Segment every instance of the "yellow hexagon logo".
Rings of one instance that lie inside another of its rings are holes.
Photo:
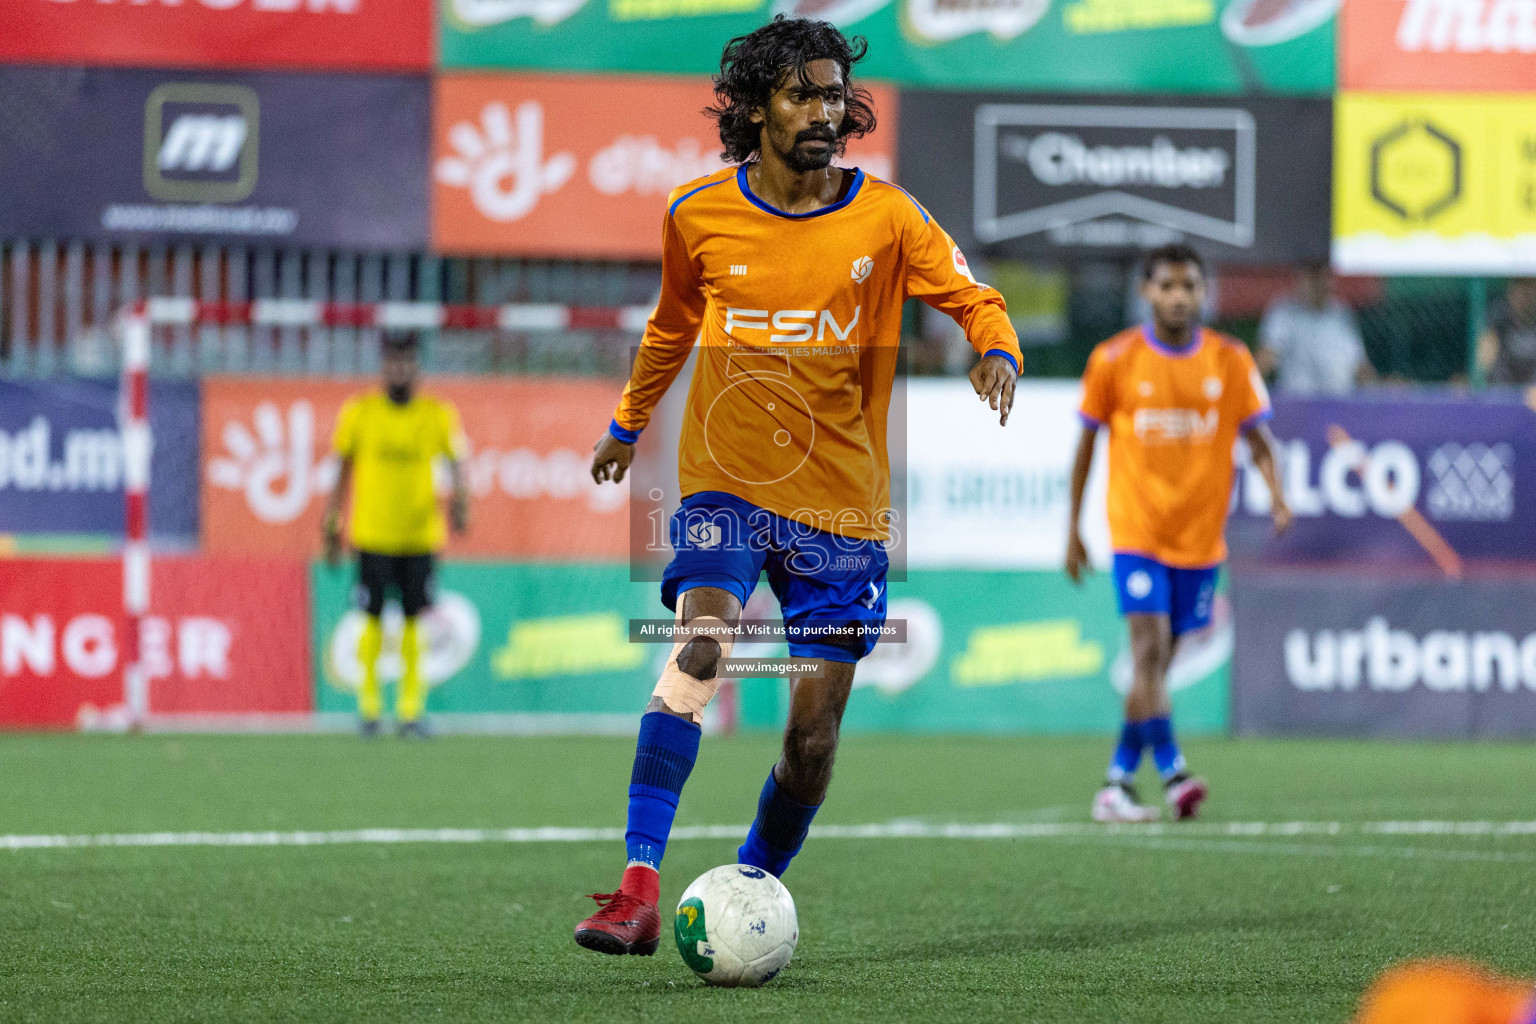
[[[1371,194],[1376,201],[1404,220],[1427,222],[1453,206],[1462,197],[1462,146],[1445,131],[1426,119],[1402,122],[1377,138],[1371,147]]]

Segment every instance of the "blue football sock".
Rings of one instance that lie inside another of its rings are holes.
[[[1111,760],[1107,776],[1109,782],[1116,783],[1125,782],[1134,777],[1141,761],[1142,751],[1146,741],[1146,726],[1150,723],[1126,721],[1123,726],[1119,741]]]
[[[743,845],[738,849],[738,862],[762,868],[777,877],[782,876],[794,856],[799,852],[819,805],[803,805],[793,800],[778,786],[772,768],[761,792],[756,818]]]
[[[1145,742],[1152,747],[1154,762],[1161,777],[1165,782],[1185,770],[1185,761],[1174,738],[1170,718],[1166,717],[1148,719],[1145,725]]]
[[[659,868],[683,787],[696,760],[701,734],[701,728],[692,722],[657,710],[642,716],[629,792],[627,827],[625,837],[629,863]]]

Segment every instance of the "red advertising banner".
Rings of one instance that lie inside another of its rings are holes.
[[[589,478],[590,446],[608,423],[620,389],[618,382],[549,378],[496,379],[428,379],[423,389],[457,406],[472,448],[466,467],[471,501],[470,532],[449,542],[450,555],[547,558],[624,558],[628,549],[627,489],[610,484],[599,487]],[[311,558],[320,552],[321,515],[337,473],[330,450],[337,412],[347,397],[379,387],[373,379],[238,378],[207,378],[203,384],[201,521],[204,550],[223,553],[282,554]]]
[[[150,714],[297,713],[313,708],[307,567],[300,560],[184,557],[155,560],[153,573],[151,614],[141,624],[140,647],[149,678]],[[127,653],[120,562],[101,559],[23,559],[0,562],[0,727],[72,727],[87,708],[102,710],[123,703],[123,667]]]
[[[435,85],[433,141],[433,238],[435,247],[447,252],[648,259],[660,257],[660,229],[666,196],[672,188],[723,167],[716,125],[701,112],[714,98],[708,77],[681,78],[459,73],[440,76]],[[895,89],[876,85],[872,90],[880,125],[874,134],[851,143],[839,163],[890,178],[896,150],[897,98]]]
[[[1514,92],[1536,90],[1536,0],[1349,0],[1340,10],[1340,86],[1347,89],[1374,90]]]
[[[430,0],[51,0],[0,0],[0,60],[120,66],[427,71],[434,61],[433,6]]]

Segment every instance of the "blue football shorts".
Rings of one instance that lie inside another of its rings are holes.
[[[687,496],[671,520],[670,530],[674,556],[662,577],[662,602],[675,612],[679,594],[697,587],[715,587],[732,592],[744,607],[765,569],[771,589],[780,602],[790,656],[854,663],[872,651],[886,618],[888,558],[883,542],[844,537],[799,523],[726,493],[706,491]]]
[[[1113,569],[1120,614],[1164,614],[1169,615],[1172,635],[1176,637],[1205,627],[1211,622],[1218,570],[1217,566],[1190,569],[1173,567],[1140,554],[1116,553],[1113,560]]]

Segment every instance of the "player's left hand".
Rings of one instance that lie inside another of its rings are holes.
[[[1009,361],[1000,355],[989,355],[982,359],[971,369],[968,376],[980,400],[989,403],[991,408],[1000,412],[1000,425],[1006,425],[1013,402],[1017,375]]]
[[[1281,497],[1272,502],[1273,535],[1278,537],[1286,532],[1292,524],[1294,516],[1287,502]]]
[[[328,509],[323,517],[322,526],[322,535],[324,559],[330,568],[335,568],[339,564],[342,552],[342,536],[340,511],[333,509]]]
[[[599,484],[610,479],[616,483],[621,482],[634,457],[634,445],[617,440],[611,433],[605,431],[593,447],[594,455],[591,471],[594,482]]]
[[[468,506],[467,495],[459,491],[452,496],[449,507],[449,522],[452,532],[456,534],[464,534],[468,528]]]

